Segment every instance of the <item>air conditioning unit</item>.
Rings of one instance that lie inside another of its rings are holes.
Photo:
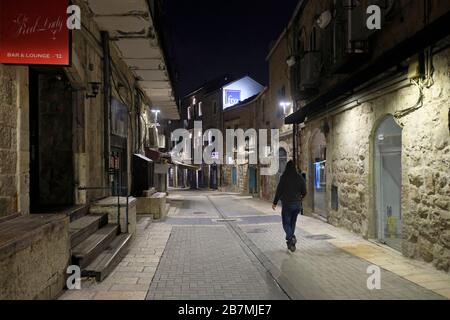
[[[305,98],[316,93],[317,93],[321,74],[321,52],[306,52],[300,62],[300,88],[299,93],[302,98]]]

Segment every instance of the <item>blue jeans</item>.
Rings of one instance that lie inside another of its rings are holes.
[[[301,211],[302,207],[302,205],[299,201],[298,203],[293,203],[283,204],[282,207],[282,221],[284,230],[286,234],[286,240],[289,241],[295,236],[296,224],[298,215]]]

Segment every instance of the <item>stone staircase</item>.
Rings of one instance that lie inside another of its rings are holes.
[[[89,214],[89,206],[80,206],[73,209],[69,214],[71,223],[69,227],[72,252],[72,264],[80,266],[82,272],[82,276],[93,277],[100,282],[104,280],[119,263],[125,254],[131,239],[131,234],[120,234],[119,224],[109,223],[108,214]]]

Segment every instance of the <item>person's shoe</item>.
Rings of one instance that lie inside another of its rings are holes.
[[[292,239],[292,242],[294,246],[297,244],[297,239],[295,235],[294,235]]]
[[[287,241],[287,246],[289,251],[294,252],[296,251],[296,248],[295,243],[292,239],[291,241]]]

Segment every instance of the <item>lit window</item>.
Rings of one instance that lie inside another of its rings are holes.
[[[198,105],[198,116],[201,117],[202,115],[202,103],[201,101]]]
[[[188,107],[187,112],[188,121],[189,120],[193,119],[192,118],[192,107]]]

